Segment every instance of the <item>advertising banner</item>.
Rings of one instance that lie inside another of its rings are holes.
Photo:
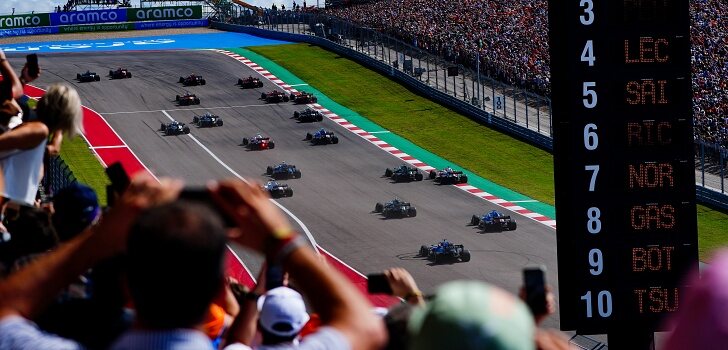
[[[134,23],[119,23],[117,24],[104,24],[86,25],[64,26],[59,27],[59,33],[70,33],[83,32],[106,31],[117,31],[134,30]]]
[[[20,36],[31,35],[54,34],[59,33],[59,29],[56,27],[33,27],[29,28],[24,28],[8,29],[0,30],[0,38],[5,37]]]
[[[171,28],[180,28],[197,27],[201,27],[208,26],[209,24],[207,19],[203,19],[199,20],[179,21],[138,22],[134,23],[135,29],[140,30],[150,29]]]
[[[71,12],[51,13],[50,16],[50,21],[51,25],[67,25],[90,24],[106,23],[123,22],[127,21],[127,9],[108,9],[106,10],[80,11]]]
[[[194,6],[157,7],[145,8],[133,8],[127,9],[127,21],[144,21],[177,20],[202,19],[202,5],[196,5]]]
[[[5,29],[49,26],[50,22],[49,13],[41,13],[39,14],[32,14],[16,15],[0,16],[0,30]]]

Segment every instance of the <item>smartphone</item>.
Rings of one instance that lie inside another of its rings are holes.
[[[265,281],[265,287],[267,291],[279,287],[283,286],[284,272],[282,266],[278,265],[268,265],[266,270]]]
[[[219,208],[212,198],[211,194],[207,188],[184,188],[181,192],[178,198],[180,199],[198,202],[202,203],[208,206],[214,210],[221,216],[226,227],[236,227],[237,225],[235,221],[227,215],[224,211]]]
[[[120,195],[127,189],[130,184],[130,179],[120,162],[116,162],[106,167],[105,171],[108,177],[111,182],[111,187],[113,191]]]
[[[30,54],[26,56],[26,65],[28,69],[28,75],[34,79],[38,77],[39,71],[38,58],[37,54]]]
[[[382,273],[378,273],[376,274],[371,274],[367,275],[367,283],[368,293],[373,294],[392,294],[392,290],[388,280],[386,276]]]
[[[524,282],[526,298],[526,302],[533,315],[541,315],[547,313],[546,286],[545,273],[546,269],[545,266],[540,266],[536,267],[528,267],[523,270]]]

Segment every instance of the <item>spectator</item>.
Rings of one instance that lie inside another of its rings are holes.
[[[76,276],[102,259],[128,251],[128,272],[129,288],[136,308],[138,327],[126,333],[113,345],[111,349],[167,348],[212,349],[211,343],[204,333],[197,330],[209,305],[222,285],[223,254],[225,247],[225,234],[220,217],[204,207],[174,201],[182,186],[180,182],[164,180],[159,184],[149,177],[135,179],[114,208],[95,226],[0,282],[0,349],[80,348],[75,342],[40,332],[28,319],[39,312],[56,293]],[[238,227],[227,233],[231,239],[266,256],[269,261],[281,263],[309,299],[313,308],[319,311],[324,325],[319,331],[309,336],[301,348],[309,345],[320,349],[377,349],[384,343],[383,325],[369,312],[370,306],[353,285],[337,272],[322,265],[311,249],[305,247],[302,238],[293,231],[281,212],[275,208],[258,184],[248,184],[237,181],[224,181],[210,188],[215,203],[236,221]],[[177,288],[180,274],[188,281],[184,288]],[[181,258],[171,263],[170,257]],[[158,254],[163,248],[166,254]]]
[[[525,304],[514,296],[496,287],[482,282],[472,281],[457,281],[447,283],[438,288],[434,297],[426,307],[414,311],[410,320],[409,328],[412,334],[410,349],[420,350],[433,349],[474,349],[505,349],[509,350],[534,349],[535,329],[534,320]]]
[[[99,218],[101,211],[96,193],[88,186],[79,183],[75,183],[60,190],[53,198],[53,212],[52,219],[53,225],[58,233],[60,241],[64,242],[69,240],[82,232]]]

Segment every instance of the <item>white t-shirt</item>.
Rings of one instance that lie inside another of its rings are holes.
[[[345,336],[333,327],[321,327],[318,331],[312,334],[308,335],[300,342],[296,341],[288,343],[273,345],[262,345],[252,348],[244,344],[238,343],[226,346],[223,350],[312,350],[347,350],[351,349],[351,345]]]
[[[0,158],[0,171],[2,171],[5,183],[0,195],[20,203],[31,206],[34,204],[40,181],[42,165],[47,142],[43,141],[35,147],[31,149],[15,152],[10,155]]]

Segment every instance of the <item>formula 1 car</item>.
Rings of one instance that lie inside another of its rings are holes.
[[[187,91],[184,95],[180,96],[181,95],[176,95],[175,101],[177,101],[180,106],[196,105],[200,104],[200,99],[194,94],[192,94],[188,92]]]
[[[423,175],[418,169],[414,167],[410,167],[406,165],[402,165],[393,169],[387,168],[385,171],[385,176],[390,178],[396,182],[423,181]]]
[[[259,133],[250,138],[243,138],[242,144],[248,148],[248,149],[255,150],[273,149],[275,147],[275,143],[268,137],[264,137]]]
[[[200,116],[194,116],[192,123],[200,127],[208,127],[223,126],[223,120],[218,116],[212,114],[208,112]]]
[[[190,128],[184,123],[182,123],[177,121],[173,121],[169,123],[162,123],[160,129],[166,135],[171,135],[190,134]]]
[[[185,86],[191,86],[204,85],[206,84],[206,80],[201,76],[195,75],[196,74],[192,74],[186,77],[180,77],[178,81],[178,82],[183,84]]]
[[[295,165],[290,165],[283,162],[279,164],[274,166],[268,166],[266,170],[266,174],[277,180],[280,179],[301,178],[301,171],[297,169]]]
[[[418,256],[424,257],[436,263],[440,263],[448,261],[451,262],[466,262],[470,261],[471,257],[470,251],[464,248],[464,245],[460,244],[454,244],[444,239],[444,240],[435,245],[421,245]]]
[[[263,189],[268,192],[271,198],[275,198],[290,197],[293,195],[293,190],[286,184],[279,183],[275,181],[269,181],[264,185]]]
[[[404,202],[397,198],[385,203],[376,203],[374,212],[378,213],[382,213],[385,218],[394,218],[415,217],[417,213],[416,208],[412,206],[409,202]]]
[[[255,78],[251,76],[250,76],[246,78],[242,78],[238,79],[238,81],[237,85],[239,85],[243,88],[247,89],[248,88],[258,88],[263,87],[263,83],[259,78]]]
[[[313,134],[309,133],[308,132],[305,139],[310,141],[314,145],[337,144],[339,140],[337,136],[336,137],[332,131],[326,131],[323,127]]]
[[[451,167],[447,167],[440,171],[431,170],[429,174],[429,178],[435,181],[435,183],[444,185],[451,184],[467,183],[468,177],[461,171],[454,171]]]
[[[317,103],[317,97],[315,97],[312,93],[308,93],[304,91],[300,91],[296,92],[292,92],[290,95],[290,99],[296,104],[302,104]]]
[[[87,82],[100,81],[100,77],[97,73],[93,72],[91,72],[87,70],[85,73],[77,73],[77,75],[76,79],[80,82]]]
[[[289,101],[289,97],[285,93],[275,90],[274,90],[267,93],[261,93],[261,100],[265,100],[266,103],[274,103],[287,102]]]
[[[319,121],[319,122],[323,120],[323,115],[321,112],[311,108],[307,108],[302,111],[294,111],[293,118],[298,120],[300,122],[312,122]]]
[[[109,76],[113,79],[118,79],[131,78],[132,76],[131,71],[130,73],[127,69],[121,68],[116,69],[118,70],[110,70],[109,72]]]
[[[494,210],[493,210],[479,217],[475,215],[472,216],[470,224],[479,228],[486,232],[495,231],[501,232],[502,231],[511,231],[516,230],[517,226],[516,222],[509,216]]]

